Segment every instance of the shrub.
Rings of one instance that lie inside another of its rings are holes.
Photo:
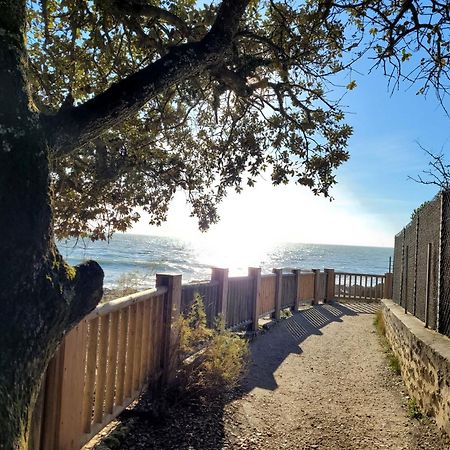
[[[196,294],[191,308],[188,314],[180,318],[179,323],[180,342],[179,349],[179,355],[182,360],[177,375],[177,389],[184,399],[197,399],[206,398],[210,400],[231,391],[237,387],[246,369],[249,353],[247,341],[237,335],[225,330],[221,318],[216,319],[214,330],[207,327],[203,300],[200,295]]]

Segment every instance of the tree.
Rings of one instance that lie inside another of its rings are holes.
[[[422,150],[428,155],[430,159],[428,163],[429,169],[423,171],[415,177],[409,176],[409,179],[423,185],[432,185],[438,187],[440,191],[450,191],[450,164],[446,160],[445,155],[442,151],[439,153],[434,153],[428,150],[419,144]],[[415,210],[413,214],[415,214]]]
[[[168,203],[177,188],[185,190],[202,230],[217,219],[216,205],[231,187],[239,191],[244,183],[252,185],[259,173],[269,171],[275,185],[292,181],[308,186],[317,194],[327,195],[335,180],[334,171],[347,157],[346,144],[351,132],[332,90],[337,74],[371,48],[384,68],[393,66],[396,79],[403,77],[401,69],[412,57],[411,46],[418,46],[420,59],[414,77],[423,80],[422,93],[432,84],[445,93],[448,62],[448,7],[438,2],[353,1],[339,4],[328,0],[300,3],[293,0],[223,0],[218,4],[204,5],[193,0],[27,0],[0,0],[0,305],[0,449],[26,449],[31,413],[45,366],[64,334],[96,305],[102,294],[103,270],[93,261],[72,268],[64,262],[56,247],[54,237],[81,236],[104,240],[115,230],[125,230],[138,218],[136,207],[146,208],[155,224],[164,220]]]

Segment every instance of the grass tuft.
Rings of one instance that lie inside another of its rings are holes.
[[[419,407],[415,399],[413,398],[412,398],[408,400],[407,408],[408,406],[408,413],[409,417],[413,419],[421,420],[425,417],[424,416]]]
[[[384,317],[383,313],[380,308],[375,315],[374,321],[373,323],[380,338],[380,341],[387,358],[389,367],[396,375],[401,375],[401,365],[400,361],[396,355],[394,354],[386,337],[386,326]]]
[[[385,337],[386,335],[386,328],[383,314],[381,309],[378,309],[378,310],[375,315],[374,322],[373,322],[376,329],[379,335]]]

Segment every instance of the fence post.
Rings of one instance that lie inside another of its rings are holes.
[[[391,299],[392,299],[393,295],[393,274],[389,272],[387,273],[385,273],[385,281],[384,286],[385,290],[384,294],[384,298]]]
[[[282,293],[282,269],[273,269],[272,271],[276,276],[275,302],[275,310],[273,316],[275,320],[280,320]]]
[[[217,312],[222,318],[221,324],[226,328],[227,312],[228,288],[228,282],[229,270],[221,268],[212,268],[211,281],[218,282],[218,295]]]
[[[163,345],[161,361],[162,370],[161,385],[170,384],[173,380],[177,363],[177,348],[179,336],[179,331],[176,325],[176,322],[180,314],[181,302],[182,278],[181,274],[156,274],[156,287],[167,287],[167,291],[164,296],[163,329]]]
[[[301,269],[295,269],[291,272],[294,273],[296,282],[296,296],[295,298],[293,310],[298,312],[300,300],[300,277]]]
[[[313,271],[315,275],[314,282],[314,299],[312,303],[314,305],[318,304],[319,303],[320,287],[320,269],[312,269],[312,273]]]
[[[251,331],[257,331],[258,327],[258,314],[260,301],[261,279],[261,268],[248,268],[248,275],[252,280],[252,291],[251,295],[252,309],[252,316],[251,318],[252,322],[251,327]]]
[[[324,269],[326,276],[325,294],[324,303],[328,303],[334,300],[335,296],[335,270],[333,269]]]

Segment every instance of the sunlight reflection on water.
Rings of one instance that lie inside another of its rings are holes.
[[[258,240],[251,237],[219,240],[204,240],[200,242],[190,242],[172,238],[123,234],[116,234],[110,242],[83,242],[65,241],[58,244],[62,255],[72,264],[77,264],[85,260],[94,259],[102,266],[105,272],[105,287],[113,287],[123,273],[134,273],[139,287],[153,286],[154,275],[159,272],[167,272],[182,273],[184,282],[195,280],[209,280],[211,267],[229,267],[231,276],[245,275],[250,267],[262,267],[263,272],[268,273],[274,268],[301,268],[305,269],[330,267],[342,271],[372,273],[385,273],[388,269],[388,260],[394,251],[389,248],[343,246],[293,243],[289,244],[275,244]]]

